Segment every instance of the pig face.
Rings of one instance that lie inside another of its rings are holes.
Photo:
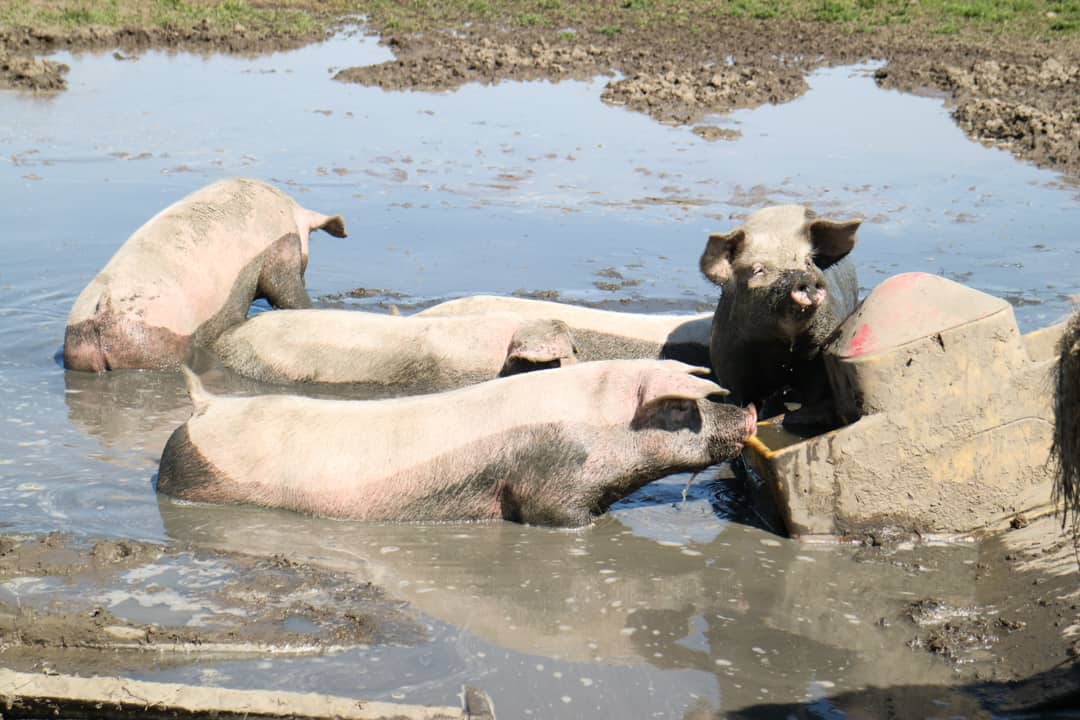
[[[814,212],[801,206],[788,205],[764,209],[751,215],[744,225],[729,232],[711,235],[700,261],[701,270],[707,278],[723,288],[725,299],[746,310],[747,331],[754,327],[761,332],[794,339],[803,333],[828,298],[827,283],[823,272],[847,256],[855,245],[855,232],[862,221],[852,220],[841,222],[818,218]]]
[[[668,398],[645,406],[635,416],[630,426],[637,444],[646,449],[646,455],[661,466],[668,465],[674,470],[693,470],[727,460],[739,455],[746,440],[755,433],[757,418],[755,406],[751,404],[745,409],[713,399]]]

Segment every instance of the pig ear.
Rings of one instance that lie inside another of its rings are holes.
[[[342,238],[347,236],[344,220],[340,215],[329,216],[297,206],[295,210],[297,223],[300,228],[306,227],[311,234],[320,229],[335,237]]]
[[[312,227],[311,230],[322,229],[333,237],[342,238],[347,237],[344,221],[340,214],[322,218],[320,222]]]
[[[814,219],[809,224],[810,241],[814,249],[815,261],[819,268],[824,269],[845,257],[854,247],[856,240],[856,232],[861,224],[862,219],[854,219],[846,221],[836,221],[825,219]]]
[[[709,236],[706,247],[700,259],[699,265],[702,272],[710,281],[719,285],[727,281],[732,275],[734,258],[739,253],[746,241],[746,233],[741,227],[726,233],[714,233]]]
[[[573,354],[552,344],[542,343],[533,344],[512,346],[507,354],[506,362],[517,361],[537,364],[551,362],[558,360],[568,360],[571,365],[575,359]]]
[[[683,373],[665,373],[647,376],[639,389],[639,407],[645,407],[657,402],[670,399],[698,400],[711,396],[726,396],[730,392],[708,379],[695,374]],[[699,368],[693,368],[690,372],[696,372]]]
[[[506,361],[523,361],[533,363],[542,363],[563,360],[573,363],[576,359],[572,334],[568,326],[561,320],[540,320],[523,325],[512,337]]]

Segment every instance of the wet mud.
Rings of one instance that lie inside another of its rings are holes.
[[[85,540],[53,532],[44,536],[0,536],[0,662],[7,669],[53,673],[123,674],[198,662],[260,656],[320,656],[367,644],[416,643],[425,633],[401,603],[389,600],[373,585],[280,556],[258,557],[126,540]]]
[[[685,33],[684,29],[580,33],[577,29],[510,28],[473,18],[457,18],[464,30],[433,28],[411,33],[374,25],[366,29],[379,33],[396,58],[378,65],[343,68],[335,73],[336,80],[394,90],[446,91],[471,83],[495,83],[506,80],[611,78],[602,91],[603,100],[672,124],[696,124],[709,115],[789,101],[807,92],[806,73],[821,67],[884,59],[876,78],[882,86],[908,92],[945,94],[950,100],[954,119],[971,139],[1008,150],[1020,158],[1075,176],[1080,172],[1080,48],[1067,40],[1045,42],[1016,37],[934,36],[918,25],[885,27],[854,33],[837,24],[739,18],[708,19],[708,32]],[[257,53],[292,48],[324,38],[325,31],[281,34],[239,27],[226,31],[204,25],[188,28],[79,28],[63,33],[12,27],[0,36],[0,85],[47,92],[64,89],[66,66],[33,55],[60,49],[124,49],[119,59],[136,59],[139,49],[170,48],[200,52]],[[733,139],[733,131],[704,124],[695,126],[695,133],[706,139]]]
[[[93,25],[78,27],[66,31],[16,27],[0,30],[0,88],[9,87],[44,92],[62,91],[67,87],[68,66],[46,59],[37,59],[35,55],[62,50],[117,50],[114,56],[119,61],[137,60],[141,50],[165,48],[195,52],[257,54],[298,47],[325,38],[324,31],[296,34],[285,34],[236,26],[227,31],[217,30],[204,23],[191,28],[111,28]]]
[[[501,80],[562,79],[610,75],[601,99],[671,124],[695,124],[707,115],[791,101],[807,91],[805,74],[819,67],[881,59],[888,63],[876,76],[881,86],[909,92],[944,93],[953,102],[953,118],[972,139],[1011,150],[1018,157],[1074,175],[1080,172],[1080,54],[1075,46],[1027,42],[1016,38],[926,40],[925,30],[898,27],[856,34],[822,23],[765,22],[729,18],[722,26],[692,35],[655,31],[590,37],[517,29],[511,34],[483,24],[473,24],[464,35],[432,32],[417,37],[392,35],[385,38],[397,59],[375,66],[345,69],[336,74],[338,80],[397,90],[450,90],[470,82],[495,83]],[[707,139],[732,139],[733,131],[700,124],[694,132]]]

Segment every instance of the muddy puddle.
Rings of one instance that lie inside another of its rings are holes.
[[[54,97],[0,93],[0,186],[7,225],[0,241],[0,532],[39,534],[59,530],[81,538],[120,538],[307,561],[405,602],[420,631],[312,656],[218,660],[123,672],[134,677],[443,704],[466,683],[489,691],[500,717],[699,717],[801,706],[819,718],[878,711],[888,703],[961,717],[978,707],[978,693],[953,688],[994,675],[999,638],[1026,631],[1006,624],[947,655],[931,651],[914,602],[995,618],[1015,611],[1000,604],[1001,580],[979,568],[992,548],[976,543],[893,545],[887,548],[804,544],[781,538],[750,508],[725,467],[653,483],[588,529],[557,531],[506,524],[361,525],[244,508],[206,508],[157,498],[150,484],[162,445],[189,410],[178,374],[119,372],[100,377],[62,371],[56,359],[71,302],[130,232],[174,199],[223,176],[249,175],[278,183],[312,209],[344,214],[350,238],[314,237],[307,286],[326,305],[402,311],[448,297],[484,292],[530,294],[619,308],[688,312],[712,307],[716,295],[695,268],[708,231],[731,229],[745,213],[767,204],[800,201],[831,217],[865,216],[854,258],[865,290],[898,271],[935,272],[1010,300],[1024,332],[1061,320],[1076,289],[1078,187],[964,138],[940,100],[879,90],[868,66],[830,69],[810,76],[808,94],[789,104],[709,119],[716,132],[670,127],[599,101],[603,81],[465,86],[453,94],[393,93],[333,81],[334,69],[385,60],[388,50],[356,37],[254,59],[145,52],[133,63],[105,55],[52,56],[70,65],[69,91]],[[123,621],[186,625],[199,621],[188,600],[164,594],[158,606],[119,580],[97,602]],[[183,554],[159,572],[182,580],[217,567]],[[0,598],[58,593],[56,584],[27,582],[0,586]],[[283,619],[292,634],[313,633],[310,617]],[[221,374],[211,384],[245,392],[253,389]],[[1052,658],[1034,659],[1028,672],[1046,671]],[[866,688],[902,688],[886,699]]]

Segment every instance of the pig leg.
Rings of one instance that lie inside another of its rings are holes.
[[[305,288],[303,275],[306,265],[301,250],[301,240],[294,232],[281,238],[265,251],[262,267],[258,280],[256,297],[265,297],[274,308],[283,309],[304,309],[312,307],[312,302]]]

